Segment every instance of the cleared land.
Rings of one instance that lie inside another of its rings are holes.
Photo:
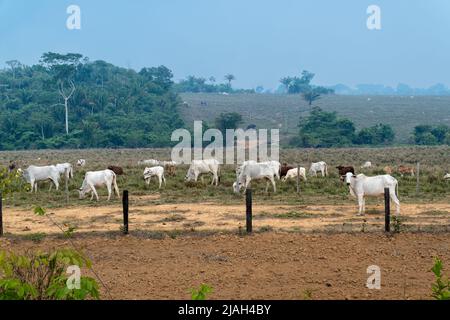
[[[389,124],[395,129],[397,137],[396,143],[407,143],[415,126],[422,124],[436,125],[441,124],[450,125],[450,97],[425,97],[421,96],[415,97],[383,96],[348,96],[333,95],[325,96],[314,104],[327,111],[336,111],[339,115],[351,119],[359,129],[381,123]],[[193,121],[201,119],[213,125],[216,117],[222,112],[238,112],[243,116],[244,125],[255,124],[260,128],[279,128],[282,141],[286,141],[289,137],[298,132],[297,126],[301,117],[307,116],[310,108],[300,95],[248,94],[223,95],[219,94],[182,94],[182,99],[188,103],[188,107],[184,106],[180,108],[184,119],[188,125],[193,125]],[[206,102],[207,106],[201,105],[202,101]]]
[[[190,290],[205,282],[213,287],[212,299],[429,299],[434,275],[430,272],[434,257],[439,256],[448,268],[450,261],[450,182],[442,180],[444,173],[449,171],[450,147],[424,148],[282,150],[282,161],[307,167],[311,161],[324,160],[330,164],[330,178],[308,177],[308,182],[301,182],[301,193],[297,194],[294,180],[285,184],[278,182],[279,192],[266,194],[262,183],[254,183],[254,236],[244,236],[245,210],[243,196],[233,194],[231,186],[235,179],[233,166],[224,166],[220,187],[183,182],[187,167],[180,167],[174,177],[168,177],[167,186],[159,191],[154,183],[147,188],[142,177],[143,167],[137,166],[137,160],[153,158],[164,160],[170,157],[169,149],[0,152],[0,166],[7,165],[10,160],[18,160],[22,167],[32,164],[47,164],[69,161],[73,163],[80,158],[88,160],[85,168],[76,168],[74,180],[70,181],[68,203],[63,191],[48,193],[48,183],[41,184],[38,194],[18,193],[4,200],[4,224],[6,235],[0,241],[0,248],[17,251],[70,247],[70,242],[49,219],[55,221],[65,230],[74,227],[73,242],[92,259],[94,268],[109,289],[101,288],[103,298],[125,299],[190,299]],[[348,195],[348,188],[340,181],[334,165],[351,164],[359,171],[370,175],[380,173],[385,165],[413,165],[421,161],[420,193],[416,195],[416,178],[395,176],[399,179],[402,206],[400,234],[383,235],[383,205],[381,200],[374,199],[367,202],[366,217],[356,217],[356,201]],[[106,190],[100,189],[101,202],[78,200],[77,192],[86,171],[102,169],[111,164],[123,165],[127,175],[118,178],[120,190],[130,190],[130,236],[122,236],[119,230],[122,220],[121,202],[117,199],[106,203]],[[382,273],[382,290],[366,289],[367,267],[374,264],[380,266]],[[37,217],[32,212],[35,205],[47,208],[48,217]],[[367,170],[358,169],[365,160],[370,160],[377,166]]]

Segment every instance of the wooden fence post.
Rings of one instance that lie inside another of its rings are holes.
[[[247,189],[246,192],[246,229],[247,233],[252,233],[252,189]]]
[[[3,236],[3,219],[2,202],[2,193],[0,190],[0,237]]]
[[[300,165],[297,165],[297,192],[299,195],[300,191]]]
[[[385,232],[390,232],[390,192],[389,188],[385,188],[384,191],[385,210]]]
[[[420,162],[417,163],[416,176],[416,194],[419,194],[420,190]]]
[[[129,218],[128,220],[129,212],[129,194],[128,190],[124,190],[123,193],[123,200],[122,198],[123,204],[123,224],[124,222],[123,228],[123,232],[125,235],[128,234],[129,230]]]

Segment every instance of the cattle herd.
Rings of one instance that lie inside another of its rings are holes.
[[[395,170],[389,166],[382,168],[385,174],[370,177],[363,174],[356,175],[354,167],[341,165],[336,167],[339,173],[340,179],[348,185],[350,194],[358,200],[359,208],[359,215],[363,215],[365,210],[365,196],[380,196],[384,194],[385,187],[389,189],[390,198],[396,205],[396,213],[400,213],[400,203],[398,197],[398,181],[390,175],[397,171],[402,177],[406,174],[415,176],[414,168],[401,165]],[[238,194],[242,189],[247,190],[252,180],[266,180],[266,193],[271,184],[274,192],[276,192],[276,180],[285,181],[296,178],[307,181],[305,167],[295,167],[275,161],[258,162],[254,161],[246,161],[236,167],[236,181],[233,185],[233,191]],[[73,178],[73,166],[69,163],[64,163],[46,166],[36,166],[32,165],[23,170],[19,168],[16,163],[10,162],[9,171],[17,171],[31,185],[31,192],[37,192],[38,182],[51,180],[50,191],[54,183],[57,191],[59,188],[59,182],[62,175],[67,180]],[[98,202],[99,198],[96,188],[106,186],[108,193],[108,202],[114,192],[120,198],[116,175],[125,175],[123,168],[116,166],[109,166],[106,170],[86,172],[82,185],[79,190],[79,196],[82,200],[85,195],[91,193],[91,201],[95,195]],[[153,176],[158,180],[160,190],[166,183],[165,175],[172,176],[176,175],[176,169],[180,164],[173,161],[162,161],[151,159],[137,162],[141,166],[146,166],[143,173],[144,181],[149,185]],[[215,159],[206,159],[204,160],[194,160],[190,165],[185,177],[186,182],[192,181],[197,182],[199,177],[203,183],[203,176],[207,174],[213,175],[211,185],[219,186],[221,171],[220,163]],[[310,176],[316,176],[319,172],[323,178],[328,176],[328,166],[325,162],[312,163],[308,171]],[[371,162],[367,161],[360,167],[364,169],[374,167]],[[82,167],[86,166],[86,160],[80,159],[76,162],[77,166]],[[450,173],[444,176],[444,180],[450,180]]]

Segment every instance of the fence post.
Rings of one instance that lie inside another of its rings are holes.
[[[3,220],[2,203],[2,193],[0,190],[0,237],[3,236]]]
[[[297,165],[297,192],[299,195],[300,191],[300,165]]]
[[[246,192],[246,229],[247,233],[252,233],[252,189],[247,189]]]
[[[416,176],[416,194],[419,194],[420,190],[420,162],[417,163]]]
[[[123,232],[125,235],[128,234],[129,230],[129,221],[128,217],[129,213],[129,194],[128,190],[124,190],[123,193],[123,200],[122,198],[123,204],[123,224],[124,222],[123,228]]]
[[[385,188],[384,191],[385,210],[385,232],[390,232],[390,192],[389,188]]]

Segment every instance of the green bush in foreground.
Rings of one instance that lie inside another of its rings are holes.
[[[430,270],[434,273],[435,277],[435,282],[432,286],[432,290],[433,292],[432,296],[437,300],[450,300],[450,281],[448,278],[443,276],[442,272],[443,266],[442,262],[439,258],[435,258],[434,267]]]
[[[91,263],[79,253],[70,249],[63,249],[50,253],[40,253],[17,255],[11,252],[0,251],[0,300],[72,300],[99,299],[98,284],[93,278],[81,276],[79,289],[69,289],[67,283],[69,278],[66,272],[69,266],[90,267]]]

